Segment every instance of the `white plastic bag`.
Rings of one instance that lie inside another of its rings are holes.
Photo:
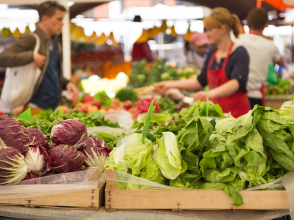
[[[35,68],[33,61],[32,63],[22,66],[15,67],[11,68],[7,68],[6,73],[6,77],[1,96],[2,107],[6,112],[8,108],[9,110],[19,106],[24,105],[28,103],[32,97],[36,84],[41,74],[41,70],[39,68]],[[34,53],[38,53],[40,45],[40,41],[39,37],[35,33],[31,33],[36,39],[36,45],[34,49]]]
[[[106,126],[98,126],[96,127],[91,127],[87,128],[88,137],[89,136],[97,136],[98,133],[105,133],[109,134],[113,136],[117,136],[121,135],[124,131],[123,129],[118,128],[114,128]]]
[[[117,111],[105,112],[105,119],[109,119],[111,122],[116,123],[116,122],[118,123],[120,127],[125,128],[123,129],[128,130],[133,126],[133,122],[132,115],[128,112],[123,110],[119,110]]]

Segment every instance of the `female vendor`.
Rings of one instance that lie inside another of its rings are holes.
[[[181,81],[168,81],[160,82],[155,85],[155,90],[160,93],[164,93],[168,88],[175,88],[187,90],[202,90],[207,84],[209,87],[209,91],[200,91],[194,94],[194,101],[206,101],[207,98],[220,105],[225,114],[231,112],[232,116],[237,117],[247,113],[250,109],[250,104],[246,92],[246,86],[249,70],[249,55],[244,47],[235,45],[230,38],[231,29],[236,38],[237,38],[240,32],[240,21],[236,14],[231,14],[227,9],[218,7],[220,8],[215,8],[209,16],[203,20],[204,26],[207,30],[207,34],[212,45],[215,45],[209,52],[201,73],[196,80],[192,79]]]

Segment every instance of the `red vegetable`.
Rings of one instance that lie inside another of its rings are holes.
[[[21,153],[23,153],[27,151],[30,143],[30,140],[29,135],[27,129],[25,129],[21,123],[16,121],[12,119],[8,116],[7,115],[4,115],[0,116],[0,138],[3,140],[7,147],[11,147],[16,149]]]
[[[62,145],[55,146],[54,148],[50,150],[49,155],[51,156],[52,160],[52,170],[56,173],[62,173],[79,171],[82,167],[83,164],[85,160],[85,156],[80,152],[78,151],[73,147],[69,145],[62,144]]]

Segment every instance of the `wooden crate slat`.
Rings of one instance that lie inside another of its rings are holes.
[[[23,205],[26,207],[42,206],[45,207],[71,207],[93,209],[98,209],[104,202],[104,194],[105,188],[104,186],[99,188],[91,189],[84,189],[86,190],[77,189],[75,192],[74,188],[69,192],[57,194],[49,193],[56,189],[56,185],[52,185],[26,185],[4,186],[15,190],[19,189],[23,189],[23,191],[31,189],[35,187],[44,188],[44,192],[38,192],[30,193],[28,197],[23,194],[16,194],[0,195],[0,205]],[[98,169],[96,169],[89,178],[88,181],[93,181],[98,180],[99,176]],[[45,191],[46,187],[49,188],[47,192]]]
[[[244,205],[237,207],[233,207],[233,199],[228,197],[223,191],[217,190],[120,190],[116,189],[116,183],[114,180],[116,176],[116,170],[107,170],[107,179],[111,179],[111,181],[107,180],[105,192],[105,207],[107,211],[114,211],[117,209],[170,209],[175,211],[179,210],[179,211],[187,209],[196,210],[223,210],[227,209],[270,210],[288,210],[289,206],[287,194],[285,190],[252,191],[240,191],[244,201]]]

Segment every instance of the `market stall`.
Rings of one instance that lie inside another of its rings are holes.
[[[125,61],[123,50],[116,41],[113,33],[98,35],[94,30],[92,35],[86,36],[84,28],[76,23],[70,23],[68,14],[63,32],[64,59],[65,63],[64,72],[70,73],[69,69],[75,69],[72,79],[79,87],[81,95],[77,98],[68,97],[55,109],[50,109],[33,112],[33,108],[10,115],[0,113],[0,216],[19,218],[56,219],[198,219],[273,219],[288,215],[294,216],[293,198],[294,174],[294,104],[292,100],[292,86],[290,82],[281,79],[267,86],[267,107],[257,105],[246,114],[234,118],[229,111],[224,112],[220,105],[208,100],[195,102],[190,92],[177,89],[169,89],[163,94],[156,93],[154,84],[163,81],[185,80],[197,77],[201,71],[191,68],[179,69],[174,62],[155,59],[151,62],[144,60],[132,63]],[[167,25],[167,21],[161,21],[161,27],[153,26],[150,30],[144,29],[137,39],[138,43],[145,42],[150,38],[170,30],[170,35],[177,36],[174,25]],[[192,33],[189,26],[184,37],[188,41]],[[73,53],[69,56],[70,47]],[[21,3],[34,3],[29,1]]]

